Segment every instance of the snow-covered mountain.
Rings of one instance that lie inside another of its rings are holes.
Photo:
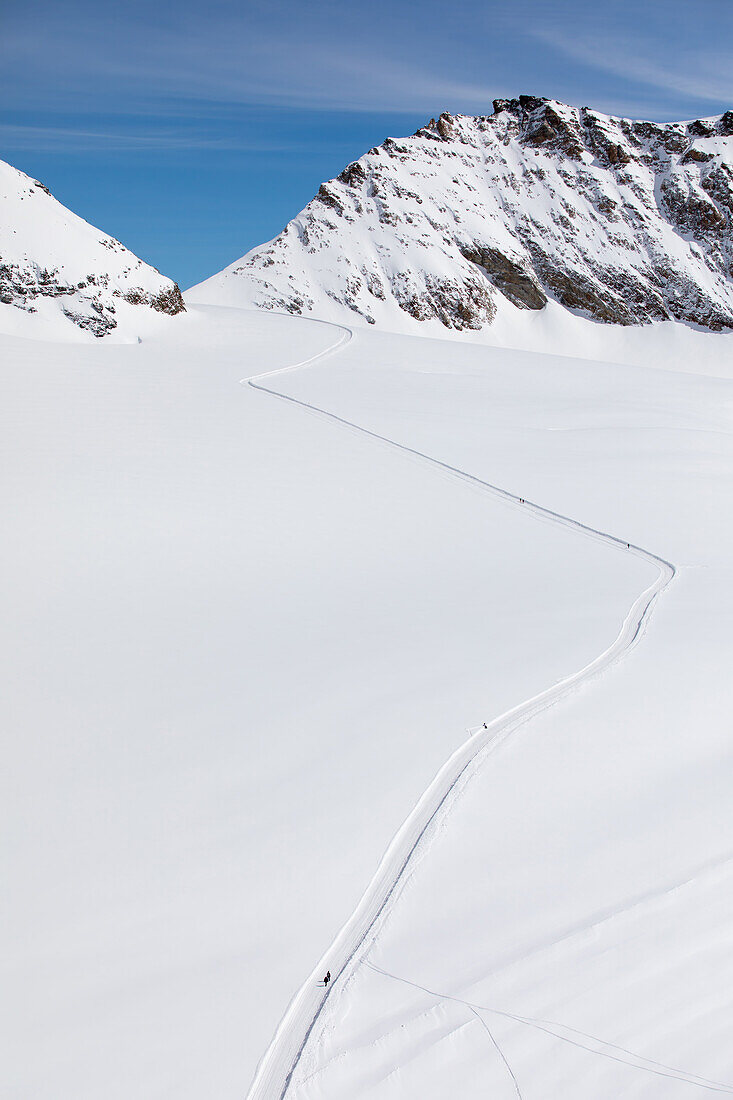
[[[121,303],[175,315],[185,309],[179,286],[136,256],[115,239],[106,235],[61,205],[42,184],[0,160],[0,302],[30,313],[40,312],[56,314],[97,337],[102,337],[117,328]]]
[[[451,329],[478,329],[491,323],[498,310],[542,310],[548,298],[597,321],[629,325],[673,318],[717,330],[733,328],[733,111],[719,117],[663,125],[617,118],[538,97],[494,101],[494,114],[479,117],[442,115],[408,138],[385,140],[327,183],[280,235],[189,292],[192,301],[248,306],[408,328],[432,319]]]

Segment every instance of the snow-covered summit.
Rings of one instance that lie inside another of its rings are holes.
[[[491,323],[498,309],[541,310],[549,298],[598,321],[633,325],[672,317],[715,330],[733,328],[733,111],[716,118],[668,124],[621,119],[539,97],[495,101],[493,114],[479,117],[442,115],[409,137],[385,140],[327,183],[280,235],[189,292],[192,301],[248,306],[405,328],[433,319],[449,329],[478,329]]]
[[[42,184],[0,160],[0,303],[31,313],[42,311],[63,318],[98,337],[104,336],[116,328],[121,310],[125,312],[128,305],[175,315],[185,309],[179,286],[137,257],[117,240],[104,234],[60,204]]]

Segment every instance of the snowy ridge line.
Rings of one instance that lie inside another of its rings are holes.
[[[592,1053],[652,1074],[677,1080],[709,1090],[733,1095],[733,1085],[709,1079],[646,1057],[617,1044],[606,1041],[567,1025],[552,1021],[523,1016],[484,1005],[480,1005],[451,994],[438,993],[419,983],[392,973],[368,961],[364,964],[378,974],[420,990],[439,1001],[443,1000],[465,1005],[482,1021],[481,1012],[486,1012],[533,1028]],[[562,1032],[568,1032],[574,1039]],[[587,1046],[588,1041],[595,1046]]]
[[[658,578],[636,598],[612,644],[584,667],[474,731],[445,762],[392,839],[358,905],[290,1003],[256,1071],[246,1100],[284,1100],[308,1041],[337,979],[350,975],[378,933],[377,925],[406,878],[407,869],[438,818],[450,810],[471,769],[479,766],[479,759],[497,748],[511,733],[585,682],[605,671],[636,644],[648,621],[655,602],[677,573],[674,564],[639,546],[530,501],[467,472],[307,402],[263,385],[260,380],[308,365],[332,355],[353,337],[353,332],[344,326],[318,321],[343,331],[334,345],[300,363],[240,380],[247,385],[421,460],[479,488],[494,497],[525,509],[542,521],[568,527],[611,547],[641,558],[658,568]],[[327,968],[333,973],[331,985],[324,988],[319,980]]]

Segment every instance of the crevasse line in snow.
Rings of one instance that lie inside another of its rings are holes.
[[[339,337],[329,348],[307,359],[272,372],[242,379],[242,383],[411,455],[526,511],[541,520],[573,529],[587,537],[646,560],[658,569],[658,577],[634,602],[612,644],[586,666],[475,730],[446,761],[394,836],[354,912],[291,1001],[257,1069],[246,1100],[284,1100],[297,1066],[336,979],[348,977],[377,933],[377,927],[404,881],[409,867],[436,820],[451,808],[459,789],[481,757],[496,749],[510,734],[583,683],[607,669],[631,649],[641,635],[657,599],[677,574],[674,564],[634,544],[528,500],[465,471],[319,407],[266,386],[261,380],[311,365],[337,352],[354,337],[352,329],[321,320],[316,322],[342,331]],[[324,988],[318,981],[326,965],[333,975],[331,986]]]
[[[570,1026],[553,1021],[523,1016],[463,999],[451,994],[437,992],[415,981],[390,972],[368,961],[366,965],[373,971],[387,978],[420,990],[439,1001],[448,1001],[467,1006],[483,1023],[482,1011],[530,1027],[591,1053],[658,1076],[677,1080],[712,1091],[733,1094],[733,1085],[709,1079],[646,1057],[617,1044],[609,1042]]]

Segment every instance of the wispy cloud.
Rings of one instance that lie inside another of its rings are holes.
[[[733,101],[733,49],[714,49],[677,43],[663,61],[656,60],[663,52],[655,41],[630,35],[600,36],[596,34],[580,35],[574,30],[569,33],[563,29],[535,26],[527,29],[527,34],[573,60],[589,67],[657,90],[700,102],[719,104]]]
[[[579,0],[526,0],[520,12],[496,0],[465,0],[459,8],[445,0],[425,0],[418,19],[412,6],[389,0],[371,0],[370,8],[326,0],[208,0],[205,8],[191,0],[127,0],[123,6],[76,0],[72,8],[47,0],[28,0],[5,8],[0,46],[0,94],[10,126],[0,127],[0,138],[15,146],[40,141],[69,150],[102,147],[121,150],[236,149],[257,152],[299,152],[298,146],[276,140],[275,131],[293,136],[303,112],[393,117],[395,130],[443,109],[480,113],[490,110],[492,97],[526,91],[552,95],[626,115],[668,118],[704,103],[717,109],[733,100],[733,49],[710,47],[710,28],[732,26],[730,0],[696,0],[693,16],[686,0],[641,6],[631,0],[610,0],[596,11]],[[250,123],[257,112],[273,111],[271,136]]]
[[[272,141],[254,141],[238,138],[236,134],[214,135],[178,131],[128,132],[115,128],[104,130],[59,126],[46,126],[0,123],[0,144],[9,149],[59,148],[68,153],[100,147],[108,151],[191,150],[197,149],[249,151],[255,153],[296,153],[305,151],[310,147],[303,143]]]
[[[95,16],[87,22],[70,22],[63,12],[51,13],[44,28],[21,21],[5,31],[3,81],[10,101],[41,102],[45,95],[47,107],[65,110],[82,108],[145,114],[185,108],[192,110],[232,103],[302,108],[402,114],[456,104],[480,106],[490,102],[489,84],[464,77],[449,57],[441,57],[440,43],[408,26],[403,33],[384,37],[376,10],[373,19],[354,18],[346,4],[341,12],[325,3],[314,9],[274,2],[267,9],[247,4],[239,8],[215,6],[204,17],[201,10],[182,3],[176,19],[166,23],[146,14],[135,25]]]

